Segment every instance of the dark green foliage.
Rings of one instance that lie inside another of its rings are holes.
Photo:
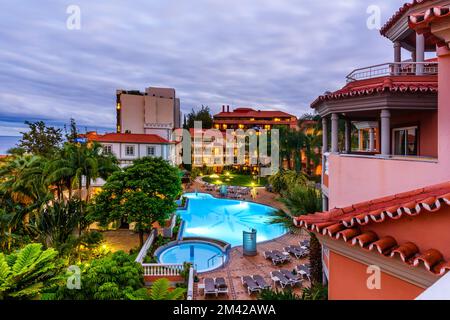
[[[314,188],[296,185],[294,185],[281,194],[283,195],[279,200],[288,208],[290,217],[310,214],[323,211],[322,210],[321,192]],[[321,245],[314,233],[310,233],[310,253],[311,275],[313,283],[322,283],[322,268]],[[279,221],[279,217],[275,216],[274,221]]]
[[[54,285],[58,280],[57,276],[61,270],[62,266],[61,262],[57,258],[58,252],[52,248],[42,251],[42,244],[29,244],[23,248],[9,255],[5,255],[0,251],[0,300],[7,299],[26,299],[37,298],[41,293]]]
[[[35,230],[41,242],[47,246],[45,247],[54,247],[56,248],[68,241],[70,236],[73,234],[79,223],[81,218],[82,218],[79,204],[80,200],[74,199],[67,202],[56,201],[51,205],[42,207],[39,213],[32,223]]]
[[[302,173],[297,173],[296,171],[280,169],[277,173],[269,177],[269,183],[273,186],[273,191],[277,193],[281,193],[287,191],[290,187],[295,185],[304,186],[308,185],[309,182],[306,176]]]
[[[141,246],[143,243],[143,233],[150,230],[153,223],[156,222],[163,224],[176,209],[175,201],[182,191],[181,185],[181,181],[178,169],[172,166],[166,161],[161,158],[154,158],[149,157],[136,160],[132,166],[128,167],[123,171],[116,172],[108,179],[101,192],[95,197],[91,210],[90,218],[94,221],[99,221],[102,225],[106,225],[112,222],[125,220],[129,223],[136,223],[135,229],[140,232],[140,238]]]
[[[317,283],[312,286],[313,287],[303,288],[302,293],[302,300],[327,300],[328,298],[328,291],[327,287],[319,283]]]
[[[81,289],[69,289],[64,286],[59,287],[54,296],[55,299],[88,300],[126,300],[145,299],[149,297],[147,291],[144,287],[143,270],[141,265],[137,263],[128,255],[122,251],[118,251],[105,257],[93,260],[88,264],[82,265],[81,282]],[[72,275],[71,272],[68,276]]]
[[[288,288],[284,290],[279,290],[275,288],[275,290],[269,289],[265,289],[261,291],[262,292],[258,294],[258,300],[302,300],[300,296],[296,294],[290,289]]]
[[[202,128],[204,129],[208,129],[212,128],[213,124],[213,118],[211,114],[210,108],[207,106],[203,106],[203,104],[201,108],[198,112],[193,109],[187,116],[187,121],[185,118],[185,123],[184,129],[187,129],[194,128],[194,122],[197,121],[201,121],[202,123]]]
[[[46,125],[43,121],[31,122],[26,121],[25,123],[29,128],[29,132],[21,132],[22,137],[19,143],[19,147],[23,148],[26,152],[31,153],[35,155],[42,155],[46,156],[50,155],[58,149],[62,143],[62,135],[61,130],[50,126],[46,126]]]

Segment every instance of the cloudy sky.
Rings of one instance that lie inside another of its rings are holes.
[[[393,53],[390,42],[366,26],[368,5],[378,5],[381,10],[381,21],[385,22],[405,0],[202,0],[121,0],[59,0],[2,0],[0,16],[0,135],[19,135],[25,120],[42,120],[60,127],[74,117],[82,128],[112,130],[115,122],[114,102],[116,88],[144,90],[148,86],[174,87],[181,100],[183,113],[203,104],[215,111],[223,104],[285,110],[297,115],[310,111],[309,103],[325,91],[335,89],[344,84],[345,75],[354,68],[391,61]],[[66,23],[69,16],[66,12],[68,5],[78,5],[81,11],[81,30],[69,30]]]

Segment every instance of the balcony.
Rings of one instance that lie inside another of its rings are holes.
[[[346,76],[347,83],[357,81],[389,76],[421,76],[438,75],[438,62],[394,62],[392,63],[388,63],[380,64],[362,68],[356,69]]]

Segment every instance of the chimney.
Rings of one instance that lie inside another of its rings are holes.
[[[225,112],[225,105],[222,105],[222,112]]]
[[[230,107],[231,106],[227,105],[227,112],[230,112]]]

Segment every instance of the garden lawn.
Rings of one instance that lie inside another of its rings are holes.
[[[202,177],[203,181],[213,184],[220,185],[235,186],[254,187],[252,186],[259,187],[267,185],[267,178],[261,177],[254,179],[252,175],[234,174],[225,175],[224,173],[220,175],[211,175]]]

